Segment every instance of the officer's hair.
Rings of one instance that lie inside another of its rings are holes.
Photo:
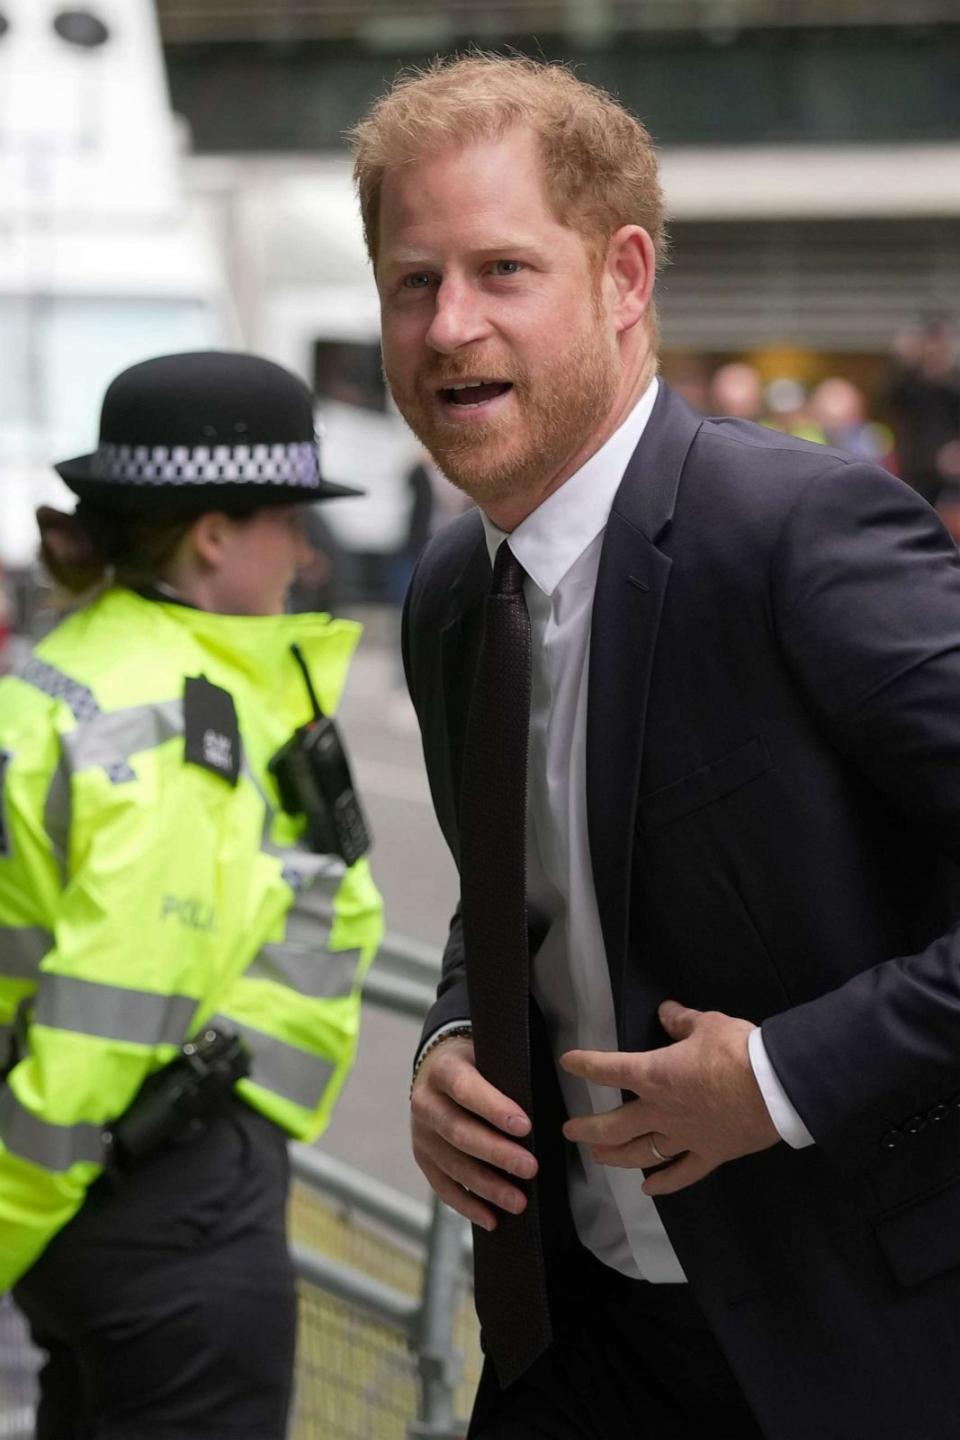
[[[664,208],[653,141],[647,129],[610,94],[577,78],[565,65],[549,64],[524,57],[472,52],[467,55],[435,59],[426,68],[404,71],[350,133],[355,153],[354,177],[358,188],[366,245],[375,268],[377,264],[381,191],[387,171],[451,147],[458,148],[479,141],[499,139],[514,127],[532,128],[539,142],[547,193],[558,220],[582,233],[596,258],[604,256],[610,236],[624,224],[639,224],[651,235],[659,263],[666,255]]]
[[[82,501],[71,515],[42,505],[36,513],[41,536],[40,557],[68,605],[114,582],[134,589],[160,580],[199,514],[196,508],[165,513],[163,518],[105,510]]]

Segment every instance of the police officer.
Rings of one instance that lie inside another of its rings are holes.
[[[40,644],[20,672],[0,682],[0,1075],[0,1293],[10,1286],[48,1360],[41,1377],[39,1440],[281,1438],[285,1433],[294,1351],[295,1293],[285,1240],[286,1136],[312,1140],[325,1125],[355,1053],[362,977],[382,934],[381,902],[370,877],[355,802],[350,834],[280,790],[272,760],[296,747],[337,704],[359,627],[321,614],[284,614],[284,593],[307,554],[301,523],[304,505],[348,491],[321,478],[308,389],[278,365],[239,353],[195,353],[153,359],[121,373],[105,393],[97,451],[55,467],[80,500],[73,515],[39,511],[44,561],[78,605]],[[338,784],[349,789],[349,769],[338,754]]]

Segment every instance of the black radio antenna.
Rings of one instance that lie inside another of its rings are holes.
[[[314,689],[309,671],[301,650],[297,643],[292,643],[290,649],[302,673],[310,700],[312,705],[315,719],[325,718],[324,713],[319,703]]]

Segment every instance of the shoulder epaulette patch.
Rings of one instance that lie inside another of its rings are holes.
[[[241,743],[235,705],[231,693],[201,677],[187,677],[185,683],[184,702],[185,761],[207,769],[236,786],[241,764]]]

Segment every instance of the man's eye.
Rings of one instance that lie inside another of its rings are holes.
[[[404,276],[403,283],[405,288],[418,289],[426,288],[430,284],[431,276],[426,272],[418,272]]]
[[[510,260],[497,260],[493,266],[494,272],[499,275],[510,275],[518,273],[523,268],[521,262]]]

